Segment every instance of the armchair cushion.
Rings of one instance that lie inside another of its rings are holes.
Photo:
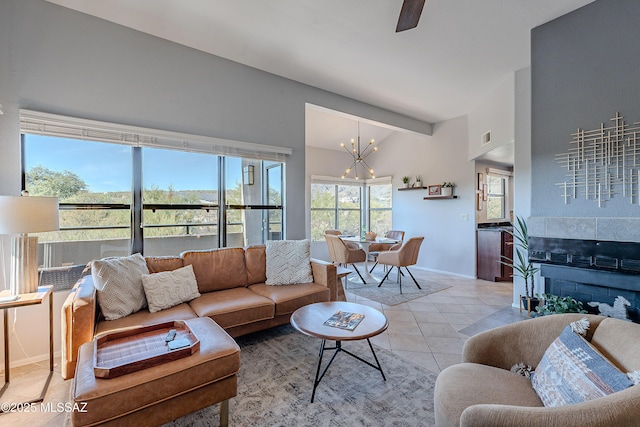
[[[625,389],[633,385],[627,376],[614,366],[580,335],[572,331],[568,325],[546,351],[532,378],[532,386],[546,407],[555,407],[579,403],[599,398]]]

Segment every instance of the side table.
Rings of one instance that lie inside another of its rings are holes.
[[[49,348],[50,372],[41,393],[39,397],[23,403],[35,403],[43,401],[47,390],[54,372],[53,330],[53,295],[52,297],[53,286],[40,286],[37,292],[31,293],[19,294],[17,299],[10,301],[4,301],[0,302],[0,307],[3,311],[4,345],[4,375],[5,383],[0,391],[0,398],[10,385],[10,357],[9,346],[8,309],[40,304],[47,298],[49,299]],[[0,292],[0,298],[10,296],[10,292],[7,290]]]

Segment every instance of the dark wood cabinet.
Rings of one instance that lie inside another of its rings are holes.
[[[477,229],[477,276],[481,279],[493,281],[508,281],[512,280],[512,268],[501,263],[505,257],[512,259],[513,255],[513,236],[508,232],[502,229]]]

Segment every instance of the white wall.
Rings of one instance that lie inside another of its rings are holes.
[[[514,74],[509,74],[499,86],[495,89],[475,108],[468,114],[469,130],[469,134],[468,139],[469,143],[468,150],[469,159],[474,159],[483,154],[496,148],[497,147],[514,141],[514,111],[515,89],[515,78]],[[491,142],[485,145],[481,145],[481,137],[486,131],[491,131]]]
[[[516,71],[515,76],[516,97],[515,102],[515,151],[514,174],[514,216],[520,216],[526,219],[531,215],[532,165],[531,152],[532,147],[531,130],[532,119],[531,114],[531,67]],[[524,293],[524,281],[518,277],[514,277],[514,306],[519,306],[518,296]],[[537,290],[542,282],[538,273],[535,278]]]
[[[435,124],[433,136],[420,136],[396,132],[384,141],[375,156],[370,157],[372,166],[376,171],[376,176],[393,176],[393,228],[406,231],[405,239],[416,236],[425,236],[418,260],[418,267],[471,277],[475,277],[475,273],[474,166],[472,161],[467,160],[467,118],[466,116]],[[403,185],[401,179],[404,175],[413,177],[419,173],[425,184],[440,184],[444,181],[456,182],[455,194],[460,198],[443,200],[422,200],[427,194],[427,190],[416,190],[398,191]],[[461,221],[461,215],[467,215],[467,220]]]

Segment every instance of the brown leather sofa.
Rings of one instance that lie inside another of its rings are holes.
[[[145,257],[150,273],[174,270],[190,264],[193,268],[201,296],[191,301],[151,314],[146,308],[121,319],[107,321],[101,316],[91,275],[85,276],[75,285],[62,308],[62,355],[61,372],[64,379],[73,378],[80,346],[91,341],[97,336],[120,329],[148,325],[175,320],[183,320],[208,316],[233,337],[288,323],[291,315],[298,308],[311,303],[337,300],[336,266],[322,261],[311,260],[314,282],[280,286],[266,286],[266,254],[264,245],[242,248],[227,248],[204,251],[189,251],[182,253],[180,257]]]

